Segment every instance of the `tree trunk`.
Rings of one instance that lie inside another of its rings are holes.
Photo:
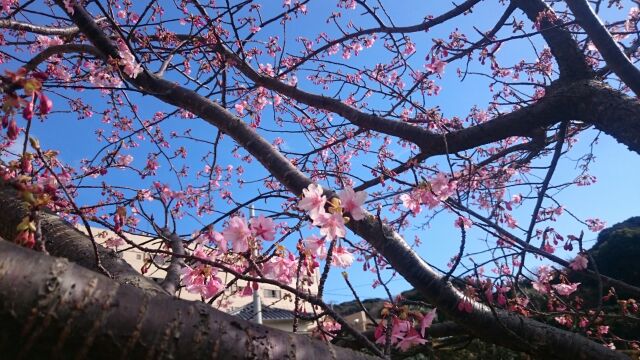
[[[90,238],[56,215],[41,211],[40,215],[42,234],[47,250],[51,255],[65,258],[90,270],[98,271],[93,248]],[[158,284],[143,276],[122,259],[113,251],[97,245],[98,251],[102,265],[106,268],[117,282],[129,284],[154,294],[166,292]],[[16,227],[29,212],[27,205],[18,198],[18,192],[5,185],[0,185],[0,232],[0,236],[10,240],[16,237]]]
[[[45,359],[54,358],[77,359],[287,359],[370,359],[368,355],[321,342],[302,335],[297,335],[257,325],[231,316],[200,302],[191,302],[160,294],[153,296],[128,284],[121,284],[62,259],[41,254],[0,239],[0,354],[7,359]]]

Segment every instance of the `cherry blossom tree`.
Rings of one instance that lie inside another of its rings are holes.
[[[640,346],[638,339],[622,338],[608,328],[613,318],[637,319],[639,288],[601,274],[583,245],[583,229],[594,233],[604,228],[596,207],[588,218],[576,216],[558,195],[594,183],[590,168],[601,132],[640,153],[640,73],[633,63],[638,59],[640,10],[631,2],[514,0],[487,2],[467,0],[415,15],[414,4],[362,0],[206,1],[3,1],[0,21],[2,109],[0,252],[1,346],[11,357],[78,355],[101,358],[154,357],[352,358],[387,357],[414,349],[429,351],[436,337],[463,334],[543,358],[622,359]],[[295,295],[296,318],[316,321],[315,339],[288,334],[248,323],[222,313],[229,292],[240,279],[249,285],[233,290],[246,297],[268,282]],[[369,314],[376,326],[374,334],[359,333],[322,299],[328,274],[348,268],[373,273],[390,298],[380,314]],[[421,257],[420,234],[428,233],[431,221],[450,219],[450,236],[460,246],[446,269],[437,269]],[[427,303],[394,297],[386,285],[397,275],[416,288]],[[143,269],[132,269],[116,253],[132,246],[150,255]],[[597,301],[585,301],[575,272],[598,283]],[[446,110],[444,97],[478,97],[471,109]],[[354,338],[358,352],[331,345],[330,340],[347,336]],[[158,284],[139,274],[160,267],[167,277]],[[572,222],[576,233],[565,233],[552,225],[560,217]],[[186,302],[175,297],[182,290],[200,295],[202,303]],[[572,181],[558,181],[558,171],[571,161]],[[130,234],[149,236],[150,243],[133,242]],[[619,302],[618,310],[604,309],[603,302]],[[254,206],[261,215],[247,217],[247,207]],[[483,93],[469,91],[467,83],[483,87]],[[437,323],[437,313],[451,321]],[[106,238],[100,228],[117,235]]]

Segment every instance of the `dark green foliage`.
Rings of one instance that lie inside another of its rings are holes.
[[[589,251],[592,255],[598,267],[600,273],[636,286],[640,286],[640,217],[633,217],[625,221],[603,230],[599,235],[596,245]]]
[[[344,316],[350,315],[358,312],[362,310],[360,306],[354,299],[353,301],[345,302],[339,304],[333,305],[333,309],[338,313]],[[379,317],[385,300],[378,298],[374,298],[372,299],[368,299],[362,300],[364,307],[370,312],[373,317]]]

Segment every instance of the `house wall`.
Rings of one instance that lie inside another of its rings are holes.
[[[284,331],[291,332],[293,331],[293,320],[264,320],[263,324],[270,327]],[[316,323],[309,321],[299,321],[298,328],[298,332],[307,334],[310,333],[312,329],[316,327]]]
[[[282,309],[294,311],[294,297],[292,293],[285,291],[274,285],[260,283],[259,288],[260,294],[263,306],[271,306]],[[239,280],[218,299],[211,305],[221,310],[228,312],[238,309],[252,302],[253,300],[252,296],[241,296],[242,289],[247,286],[247,282],[243,280]],[[126,245],[117,249],[125,261],[132,265],[133,268],[140,272],[144,264],[149,255],[138,249]],[[127,238],[139,245],[151,249],[158,249],[160,245],[160,240],[150,241],[150,238],[131,234],[126,234]],[[94,228],[92,233],[97,234],[96,239],[98,242],[103,244],[111,237],[118,237],[113,232],[102,229]],[[166,272],[153,266],[145,275],[161,281],[165,276]],[[185,289],[181,289],[178,295],[181,298],[188,300],[201,300],[198,294],[189,293]],[[234,277],[229,273],[219,272],[218,276],[223,283],[229,283]],[[309,289],[313,294],[317,293],[319,279],[319,275],[316,271],[314,282]],[[303,307],[302,311],[311,312],[310,305],[303,303]],[[289,285],[295,288],[295,277]],[[78,228],[84,232],[82,227]]]

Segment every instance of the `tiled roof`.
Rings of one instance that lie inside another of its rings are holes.
[[[294,312],[289,310],[262,305],[262,316],[263,320],[294,320]],[[253,320],[255,316],[255,312],[254,308],[253,303],[249,303],[243,307],[232,312],[231,311],[231,315],[237,316],[245,320]]]

